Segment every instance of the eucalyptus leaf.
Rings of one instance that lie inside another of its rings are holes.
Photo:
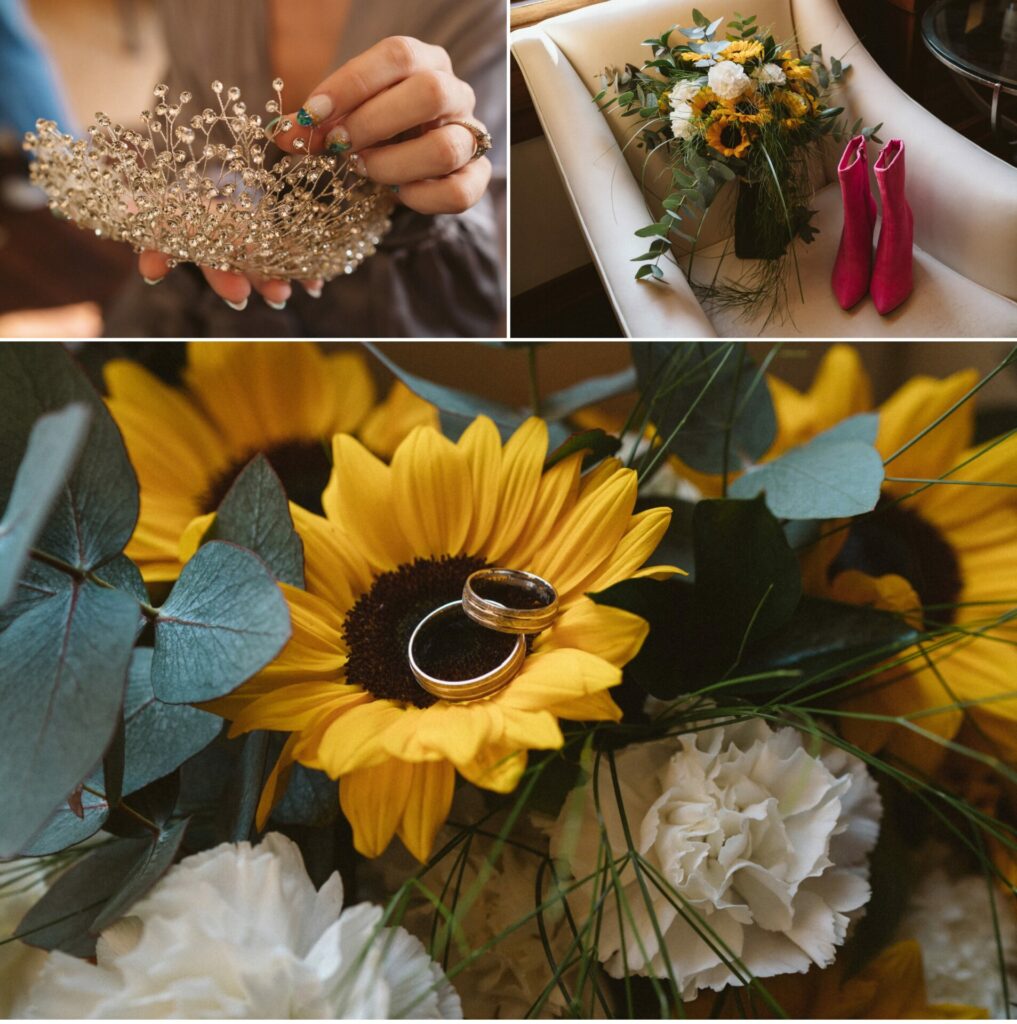
[[[280,734],[259,730],[245,734],[230,786],[230,805],[235,809],[231,826],[231,841],[238,842],[249,840],[254,830],[256,811],[265,783],[280,754],[285,738]]]
[[[22,614],[41,602],[71,588],[73,579],[70,575],[35,560],[29,560],[22,573],[13,596],[9,603],[0,610],[0,632],[5,629]]]
[[[80,796],[81,817],[65,802],[61,805],[41,830],[33,838],[29,846],[21,851],[21,856],[35,857],[53,854],[83,841],[96,834],[108,818],[110,811],[109,803],[104,794],[104,779],[101,769],[88,777]]]
[[[189,705],[164,703],[156,697],[151,680],[153,653],[151,648],[136,648],[131,659],[124,713],[126,726],[124,796],[129,795],[173,771],[213,741],[221,731],[222,719]]]
[[[575,385],[553,393],[541,400],[541,411],[543,416],[549,419],[562,419],[583,408],[632,391],[636,386],[636,376],[634,368],[628,367],[616,373],[590,378]]]
[[[103,844],[87,853],[60,876],[20,922],[15,935],[28,945],[47,950],[59,950],[74,956],[85,958],[94,956],[97,936],[91,930],[93,923],[106,903],[114,897],[150,843],[146,840],[134,839],[128,840],[118,839]]]
[[[339,805],[337,795],[337,783],[322,772],[310,769],[298,763],[291,768],[288,786],[282,799],[271,813],[271,825],[301,825],[313,827],[320,827],[331,824],[338,816]]]
[[[229,693],[275,658],[291,635],[288,606],[270,571],[253,553],[225,541],[212,541],[201,546],[182,570],[155,622],[155,647],[152,665],[152,682],[156,697],[168,703],[193,703],[212,699]]]
[[[258,555],[279,581],[304,589],[304,561],[303,544],[294,527],[285,490],[275,471],[263,454],[259,453],[248,463],[235,480],[220,505],[204,540],[225,540],[246,548]]]
[[[800,601],[802,590],[799,566],[778,522],[760,499],[748,501],[725,499],[703,500],[696,504],[693,516],[695,556],[697,623],[705,642],[741,646],[761,639],[789,621]]]
[[[138,603],[127,594],[74,580],[72,585],[38,604],[14,621],[0,636],[0,741],[0,858],[11,856],[27,846],[71,792],[99,763],[114,734],[126,686],[128,664],[138,625]]]
[[[777,516],[789,519],[818,519],[855,516],[872,510],[877,505],[885,473],[882,459],[874,444],[878,423],[878,414],[864,414],[848,419],[803,445],[793,448],[774,460],[752,468],[729,486],[729,495],[738,498],[751,498],[763,492],[768,507]]]
[[[677,430],[668,448],[690,467],[703,473],[720,473],[726,467],[744,469],[756,463],[769,449],[776,435],[776,417],[767,382],[747,357],[742,343],[672,342],[664,343],[643,342],[631,344],[641,395],[651,406],[651,417],[664,440]]]
[[[94,572],[95,576],[114,587],[130,594],[140,603],[146,603],[148,599],[148,593],[142,576],[136,564],[125,555],[119,555]]]
[[[69,476],[34,547],[81,570],[95,569],[122,551],[133,531],[139,510],[138,483],[119,432],[102,400],[61,345],[50,343],[4,344],[0,344],[0,408],[4,409],[5,445],[0,451],[0,504],[6,505],[14,485],[20,454],[26,450],[33,426],[40,417],[73,403],[83,403],[91,409],[92,421],[77,464]]]
[[[50,512],[80,452],[91,418],[91,408],[84,403],[75,402],[60,411],[44,415],[37,420],[30,433],[27,448],[17,471],[6,509],[0,523],[0,607],[12,598],[31,548],[46,522]]]
[[[137,901],[162,877],[172,864],[182,842],[189,822],[184,819],[159,832],[155,839],[140,854],[115,894],[103,907],[90,926],[90,931],[97,934],[126,914]]]

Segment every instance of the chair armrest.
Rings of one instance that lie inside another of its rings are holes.
[[[859,117],[870,127],[882,122],[881,138],[900,137],[906,142],[907,196],[915,214],[915,240],[920,247],[962,275],[1004,296],[1017,299],[1017,169],[959,134],[911,98],[886,75],[858,39],[835,0],[791,0],[799,44],[804,49],[821,42],[826,54],[842,57],[852,65],[836,102],[845,106],[852,120]],[[870,146],[870,165],[877,149]]]
[[[637,254],[635,231],[651,221],[645,202],[607,122],[565,55],[538,25],[511,34],[512,51],[522,71],[566,191],[613,308],[627,336],[651,338],[690,338],[715,337],[715,332],[679,268],[669,261],[665,282],[636,282],[630,257]]]

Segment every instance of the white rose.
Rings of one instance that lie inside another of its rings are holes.
[[[671,117],[672,131],[676,139],[686,139],[691,138],[695,130],[692,121],[693,114],[691,106],[687,103],[681,103],[673,106]]]
[[[762,84],[769,85],[785,85],[787,80],[784,72],[779,65],[772,63],[768,63],[757,68],[753,73],[752,77]]]
[[[742,66],[732,61],[721,61],[710,68],[708,75],[708,85],[718,97],[725,100],[733,100],[739,97],[744,93],[751,83]]]
[[[343,909],[343,886],[337,872],[317,891],[307,874],[298,846],[281,834],[271,833],[258,844],[225,844],[182,860],[123,918],[104,930],[97,943],[96,965],[59,952],[51,953],[18,1016],[41,1018],[307,1019],[400,1018],[462,1019],[461,1002],[439,966],[431,961],[420,941],[401,928],[380,928],[384,909],[366,902]]]
[[[693,999],[699,990],[744,984],[745,972],[734,973],[725,947],[739,956],[750,976],[767,977],[830,965],[846,936],[851,917],[870,898],[867,858],[876,843],[881,806],[877,789],[861,761],[832,746],[813,757],[801,733],[789,727],[774,731],[762,720],[756,719],[628,747],[616,756],[618,784],[634,846],[652,872],[673,890],[674,896],[649,883],[649,907],[631,864],[620,872],[618,897],[609,896],[600,926],[599,955],[614,978],[634,973],[664,977],[672,970],[685,999]],[[551,852],[577,880],[597,873],[600,854],[617,860],[629,850],[606,758],[598,772],[599,812],[592,782],[568,800],[551,833]],[[587,883],[569,903],[579,918],[590,901]],[[601,851],[601,820],[611,849]],[[687,905],[694,925],[678,910]],[[619,916],[618,903],[627,904],[628,911]],[[721,940],[711,945],[701,934]]]
[[[673,88],[670,95],[672,107],[674,109],[681,105],[686,104],[698,94],[702,87],[701,82],[691,81],[683,81]]]

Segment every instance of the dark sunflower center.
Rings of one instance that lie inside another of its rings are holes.
[[[377,698],[401,701],[425,708],[437,699],[422,689],[409,668],[407,647],[411,634],[421,620],[437,607],[460,598],[467,576],[488,565],[481,557],[445,556],[438,558],[419,559],[378,576],[346,616],[342,633],[348,649],[347,682],[364,687]],[[420,666],[432,676],[451,681],[473,678],[498,666],[510,655],[516,637],[480,627],[465,617],[437,626],[422,637],[415,651]]]
[[[325,448],[320,442],[290,441],[266,449],[263,453],[277,473],[289,499],[302,507],[318,514],[322,514],[321,494],[327,484],[331,469]],[[202,512],[206,513],[216,510],[237,477],[257,452],[252,451],[232,465],[215,480],[211,484],[200,500]]]
[[[854,569],[874,576],[896,574],[908,579],[926,610],[926,625],[954,622],[955,610],[952,606],[960,593],[962,584],[959,562],[951,546],[929,522],[900,503],[892,504],[884,494],[873,513],[854,522],[849,531],[847,540],[837,558],[830,566],[829,575],[831,579],[843,570]]]
[[[742,141],[742,136],[740,127],[735,124],[729,124],[722,129],[721,136],[721,140],[724,146],[728,148],[736,148]]]

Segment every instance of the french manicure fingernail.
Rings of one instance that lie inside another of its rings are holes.
[[[323,291],[322,286],[315,287],[305,287],[306,293],[311,297],[317,299],[321,298]]]
[[[328,151],[335,154],[342,154],[348,152],[351,147],[350,135],[347,129],[342,125],[338,125],[328,132],[325,141]]]
[[[223,300],[227,306],[236,311],[243,311],[248,306],[248,297],[241,301],[243,302],[236,303],[226,299]]]
[[[274,138],[275,134],[274,128],[282,119],[282,115],[278,115],[266,124],[264,128],[265,136],[270,140]]]
[[[363,177],[367,177],[367,170],[363,158],[358,154],[352,154],[349,158],[349,165],[353,172],[359,176]]]
[[[319,94],[309,98],[297,113],[297,120],[300,125],[310,127],[319,124],[332,113],[333,105],[331,98],[325,94]]]
[[[159,278],[153,279],[143,276],[144,283],[147,285],[152,286],[158,285],[162,282],[163,278]]]
[[[274,302],[266,298],[264,300],[267,305],[274,310],[281,311],[285,309],[287,305],[287,299],[280,302]]]

